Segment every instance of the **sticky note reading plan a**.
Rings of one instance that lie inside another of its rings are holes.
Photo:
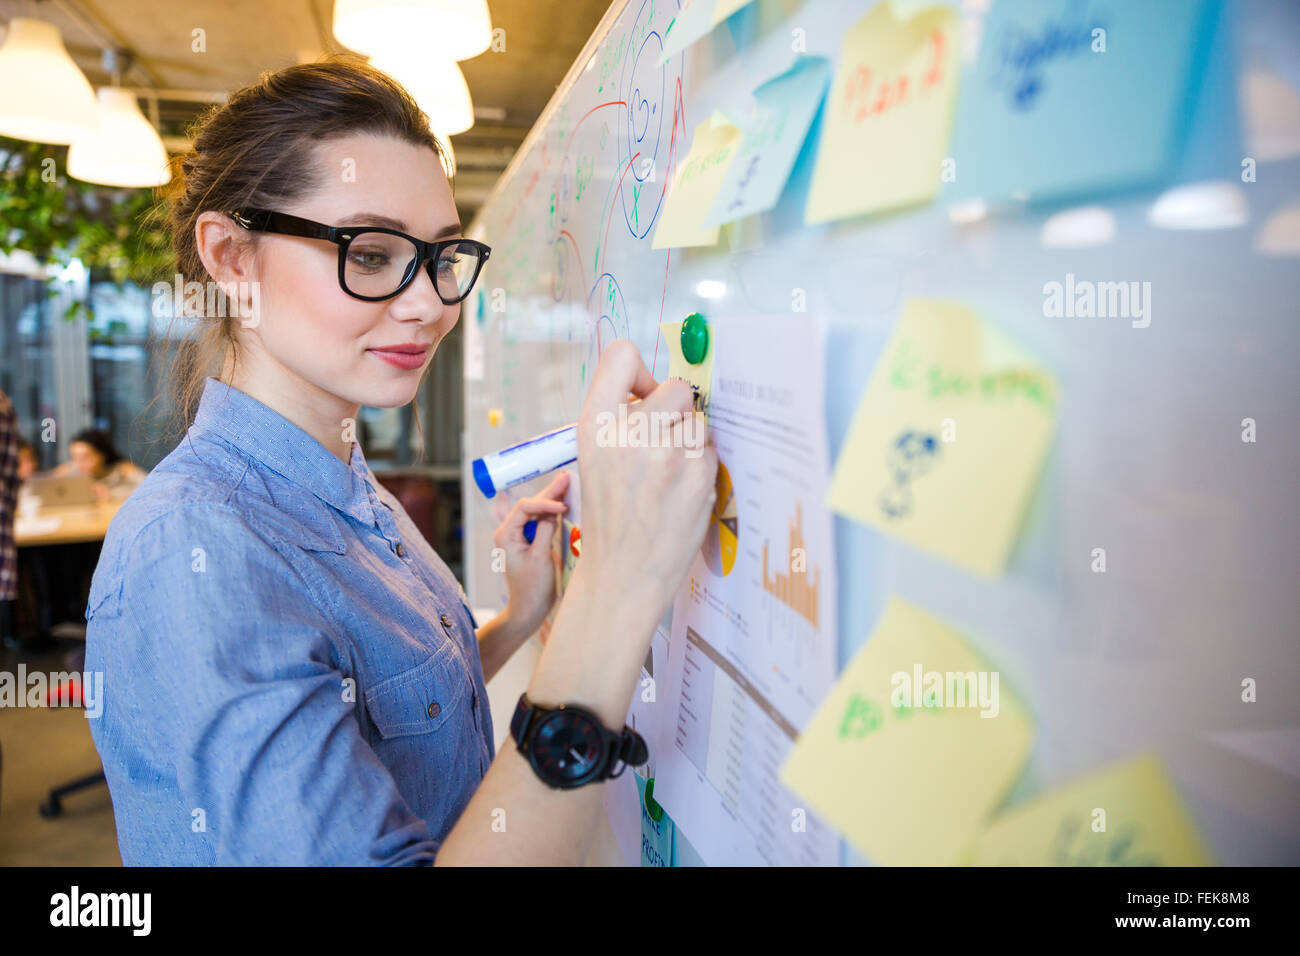
[[[969,862],[979,865],[1068,866],[1088,865],[1157,866],[1210,866],[1213,862],[1161,761],[1153,755],[1144,755],[1086,777],[1000,815],[976,842]]]
[[[947,301],[909,300],[863,396],[834,470],[826,502],[836,511],[975,572],[993,577],[1003,571],[1047,451],[1056,418],[1057,390],[1052,378],[966,307]]]
[[[1018,775],[1029,753],[1032,734],[1030,719],[1005,682],[958,634],[939,620],[899,598],[890,597],[876,629],[842,675],[801,736],[781,770],[781,781],[806,799],[813,809],[878,865],[946,865],[958,863]]]
[[[832,84],[805,214],[807,224],[897,208],[931,199],[939,189],[951,130],[959,64],[959,33],[956,12],[950,7],[927,6],[909,15],[889,0],[875,6],[844,38],[840,64]]]
[[[653,249],[714,245],[718,240],[719,226],[706,227],[703,221],[716,200],[742,135],[740,129],[728,121],[724,114],[716,110],[708,119],[696,126],[690,152],[676,172],[652,244]]]

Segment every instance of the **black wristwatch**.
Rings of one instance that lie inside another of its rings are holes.
[[[529,702],[525,694],[521,694],[510,727],[512,737],[541,780],[552,788],[569,789],[618,777],[628,765],[638,766],[648,761],[648,749],[643,737],[626,725],[620,733],[608,730],[594,713],[578,705],[566,705],[555,708],[540,707]]]

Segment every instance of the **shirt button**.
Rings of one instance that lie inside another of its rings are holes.
[[[428,709],[428,716],[431,718],[435,718],[439,716],[440,712],[440,704],[436,701],[429,704]]]
[[[444,628],[450,630],[452,623],[450,619],[445,613],[440,616],[440,622]]]
[[[396,546],[396,554],[400,557],[404,557],[404,549],[403,544],[399,542]]]

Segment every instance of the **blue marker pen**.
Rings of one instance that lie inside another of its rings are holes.
[[[499,452],[473,461],[472,469],[475,482],[486,497],[493,498],[497,492],[559,468],[576,460],[578,452],[577,425],[572,424],[506,448]]]
[[[577,427],[575,423],[535,437],[473,461],[472,470],[475,482],[486,497],[491,498],[499,491],[555,470],[577,460]],[[637,398],[627,404],[638,405],[641,399]]]
[[[578,459],[577,424],[571,424],[506,448],[499,452],[473,461],[472,471],[475,482],[487,498],[495,497],[496,492],[555,470]],[[681,331],[681,349],[686,362],[698,366],[707,356],[710,345],[709,327],[705,318],[698,312],[685,317]],[[699,386],[694,384],[697,410],[699,403]],[[641,399],[635,398],[629,404],[639,404]]]

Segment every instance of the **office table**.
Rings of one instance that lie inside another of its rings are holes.
[[[36,546],[93,542],[102,541],[106,534],[109,524],[122,504],[118,502],[103,502],[92,505],[41,509],[32,519],[19,516],[15,523],[15,542],[19,548]]]

